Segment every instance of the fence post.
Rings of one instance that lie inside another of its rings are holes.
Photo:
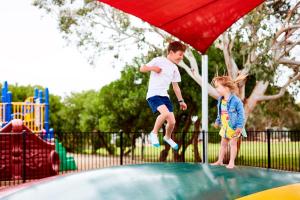
[[[143,131],[142,134],[142,141],[141,154],[141,159],[144,160],[144,151],[145,139],[145,135]]]
[[[22,175],[23,183],[27,182],[26,181],[26,131],[23,131],[22,134],[23,150],[23,155],[22,170]]]
[[[123,130],[121,130],[119,131],[120,135],[120,165],[123,165]]]
[[[270,139],[271,135],[271,130],[269,129],[267,129],[267,149],[268,163],[268,168],[271,168],[271,139],[270,141],[271,137]]]
[[[182,132],[182,162],[185,162],[185,133]]]
[[[134,133],[130,135],[134,138],[130,138],[131,142],[131,159],[133,163],[134,158],[134,154],[135,148],[134,150],[135,143],[134,145],[135,141],[135,137],[136,133]]]
[[[205,130],[200,131],[202,132],[202,145],[203,149],[202,147],[203,154],[202,152],[203,157],[202,155],[203,159],[202,157],[202,163],[205,163],[206,157],[205,158],[206,152],[204,151],[206,151],[204,142],[205,140]]]

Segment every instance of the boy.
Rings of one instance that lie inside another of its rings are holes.
[[[160,146],[158,138],[158,132],[161,127],[165,121],[167,121],[166,134],[163,139],[170,145],[173,149],[178,150],[178,145],[171,139],[171,135],[175,125],[175,119],[173,111],[173,107],[167,92],[171,82],[175,94],[177,98],[180,105],[180,109],[184,110],[188,109],[182,97],[180,88],[178,84],[181,80],[181,77],[178,69],[176,65],[183,59],[184,53],[186,49],[186,46],[177,41],[170,43],[167,50],[167,57],[159,57],[152,59],[149,63],[139,69],[141,73],[150,72],[150,78],[149,82],[147,95],[146,99],[153,113],[159,112],[159,116],[157,118],[153,129],[150,134],[150,141],[153,146],[158,147]]]

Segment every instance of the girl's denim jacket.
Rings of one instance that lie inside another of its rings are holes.
[[[236,128],[244,128],[245,118],[244,110],[242,101],[235,95],[233,94],[231,94],[227,102],[227,109],[229,117],[230,122],[233,129],[236,130]],[[218,110],[218,114],[217,116],[216,123],[220,126],[222,125],[221,120],[221,104],[222,100],[224,97],[222,96],[218,98],[218,102],[217,106]]]

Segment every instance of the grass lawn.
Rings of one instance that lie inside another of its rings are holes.
[[[300,142],[271,142],[271,168],[282,169],[287,170],[300,171]],[[245,165],[263,167],[267,167],[267,161],[268,163],[267,155],[268,155],[266,142],[250,141],[243,141],[241,147],[236,163],[239,165]],[[138,159],[144,158],[142,159],[147,162],[152,162],[159,161],[160,152],[164,149],[164,145],[158,148],[147,145],[145,145],[143,149],[143,156],[142,155],[142,147],[139,146],[135,148],[133,158]],[[209,162],[214,162],[217,158],[220,144],[213,143],[209,143],[208,150]],[[189,145],[185,152],[185,162],[194,162],[194,149],[193,145]],[[97,154],[103,156],[109,156],[105,148],[101,148],[97,150]],[[167,161],[173,161],[173,151],[169,151]],[[201,157],[202,151],[202,143],[198,143],[198,150]],[[120,156],[120,148],[117,148],[115,156]],[[132,158],[132,152],[127,155]],[[125,148],[124,151],[125,152],[130,148]],[[179,153],[181,153],[183,149],[179,149]]]

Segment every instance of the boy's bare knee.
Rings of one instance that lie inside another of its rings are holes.
[[[175,126],[176,121],[172,113],[169,113],[168,117],[167,115],[167,121],[170,127],[171,126]]]
[[[161,113],[160,115],[163,119],[167,119],[169,114],[170,113]]]
[[[176,123],[175,119],[172,119],[167,122],[170,124],[170,125],[175,126]]]
[[[168,122],[168,126],[171,128],[174,128],[175,126],[175,122]]]

